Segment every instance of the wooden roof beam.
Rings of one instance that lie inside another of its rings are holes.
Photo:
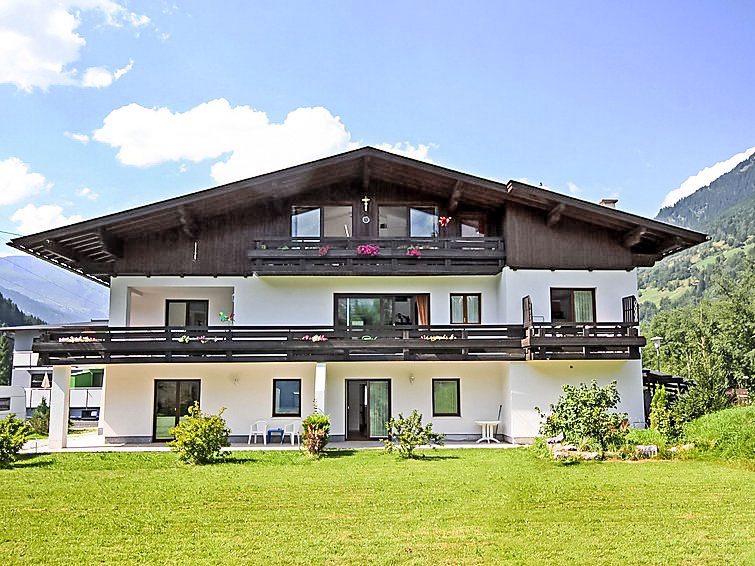
[[[567,206],[563,203],[559,203],[553,207],[548,211],[546,223],[547,227],[552,227],[556,225],[560,220],[563,212]]]
[[[362,189],[365,194],[369,193],[370,179],[370,166],[369,157],[365,156],[362,160]]]
[[[180,223],[183,232],[191,239],[197,239],[199,232],[199,227],[192,213],[183,205],[179,205],[177,209]]]
[[[642,226],[638,226],[638,227],[624,234],[623,241],[623,246],[626,248],[630,248],[636,245],[640,242],[642,238],[648,231],[647,227]]]
[[[98,240],[103,250],[108,254],[114,258],[121,258],[123,253],[123,241],[109,233],[109,231],[104,228],[100,227],[97,231]]]
[[[455,213],[459,205],[463,192],[463,184],[461,180],[457,180],[453,189],[448,205],[448,210],[449,214]]]

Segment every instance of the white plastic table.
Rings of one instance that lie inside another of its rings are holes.
[[[486,440],[489,444],[491,440],[496,443],[500,443],[500,441],[495,438],[495,434],[496,426],[501,422],[497,420],[493,421],[474,421],[481,427],[482,433],[481,438],[476,441],[476,444]]]

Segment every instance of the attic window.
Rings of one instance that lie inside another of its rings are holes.
[[[291,236],[296,238],[345,237],[351,237],[352,229],[352,206],[344,206],[306,207],[295,205],[292,209],[291,222]]]
[[[390,206],[379,206],[379,237],[402,238],[408,237],[423,238],[438,237],[438,216],[437,207],[418,207]]]

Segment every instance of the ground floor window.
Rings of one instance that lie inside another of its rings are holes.
[[[273,417],[297,417],[301,416],[301,379],[273,379]]]
[[[450,294],[451,308],[451,324],[480,324],[481,320],[480,312],[481,294]]]
[[[595,322],[595,289],[590,289],[551,288],[551,322],[574,322],[578,323],[591,322]]]
[[[442,379],[432,379],[432,395],[433,417],[444,416],[460,416],[460,379],[442,378]]]
[[[10,397],[3,397],[1,398],[0,399],[0,411],[9,411],[11,408],[11,401]]]

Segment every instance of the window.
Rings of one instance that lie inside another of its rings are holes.
[[[352,206],[327,206],[323,208],[323,237],[351,237],[352,229]]]
[[[320,237],[320,208],[316,207],[300,207],[296,206],[292,208],[291,225],[291,233],[292,237]]]
[[[460,379],[447,379],[432,379],[432,395],[433,417],[444,416],[460,416]]]
[[[551,322],[574,322],[578,323],[591,322],[595,321],[595,289],[565,289],[551,288]]]
[[[481,294],[450,294],[451,306],[451,324],[481,324],[480,310]]]
[[[335,295],[335,322],[337,326],[346,327],[364,327],[410,325],[429,325],[429,295]]]
[[[208,325],[208,319],[209,301],[205,300],[166,300],[166,326],[197,326],[202,327]]]
[[[482,217],[474,218],[476,217],[460,217],[461,231],[461,237],[468,238],[481,237],[485,237],[485,225]]]
[[[379,237],[398,238],[413,237],[422,238],[438,237],[438,218],[437,207],[414,207],[410,208],[403,206],[379,206]]]
[[[352,237],[352,206],[335,206],[311,207],[293,206],[291,220],[291,237],[317,238],[324,237]]]
[[[10,397],[3,397],[1,398],[0,399],[0,411],[10,411],[11,407],[11,401]]]
[[[297,417],[301,416],[301,379],[273,379],[273,417]]]

